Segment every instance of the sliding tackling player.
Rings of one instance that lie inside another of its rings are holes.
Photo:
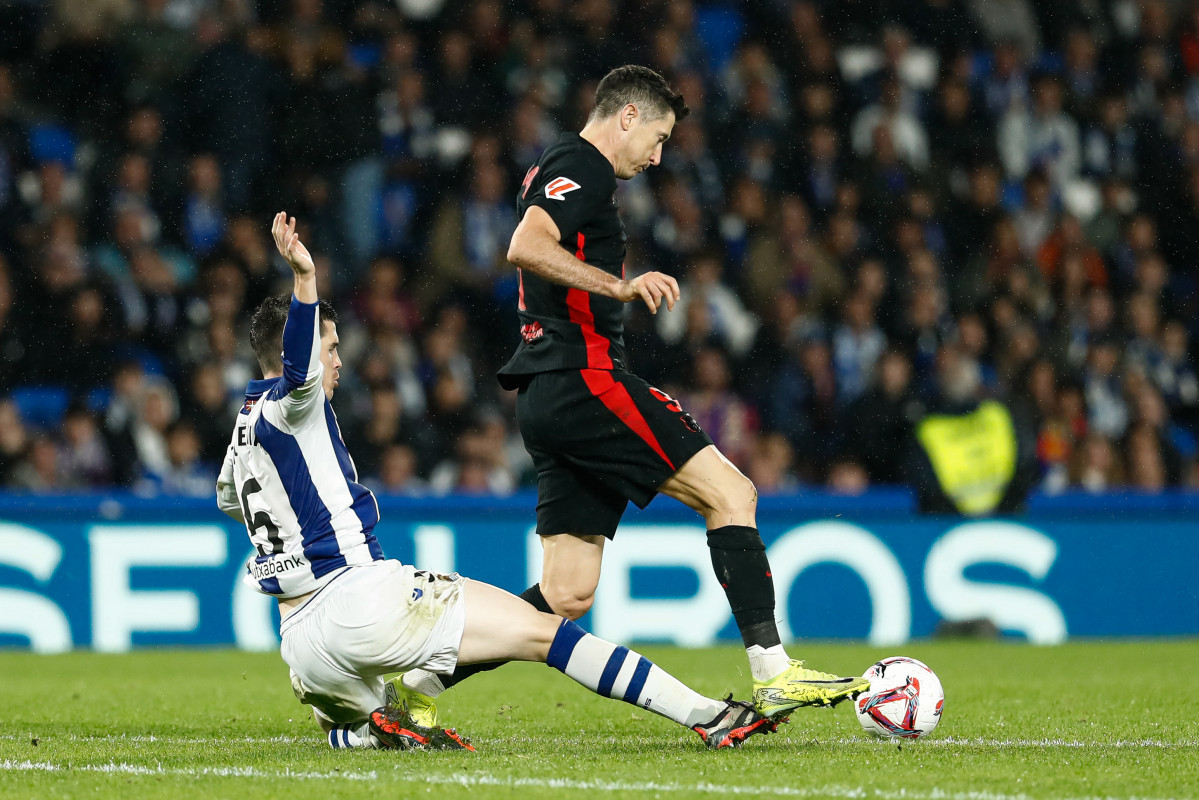
[[[654,314],[664,302],[669,310],[680,297],[675,279],[653,271],[628,280],[624,278],[625,236],[615,197],[617,179],[627,180],[657,164],[674,125],[690,113],[683,99],[657,72],[638,65],[612,70],[598,85],[593,112],[581,133],[565,133],[526,174],[516,203],[521,220],[511,240],[507,258],[520,270],[519,314],[523,341],[498,377],[505,388],[519,390],[516,418],[538,473],[537,531],[543,546],[542,580],[520,595],[535,608],[575,620],[592,607],[606,541],[612,539],[629,500],[644,508],[659,491],[684,503],[704,517],[713,568],[724,590],[748,654],[754,687],[753,702],[760,714],[781,720],[796,707],[833,704],[866,690],[869,682],[806,669],[784,652],[775,622],[775,594],[765,547],[756,526],[757,489],[721,453],[678,402],[627,370],[623,349],[623,304],[642,300]],[[420,671],[403,676],[400,692],[409,711],[430,727],[436,723],[435,697],[443,689],[488,667],[458,669],[448,680]]]
[[[281,615],[281,655],[290,668],[293,691],[302,702],[310,705],[333,747],[475,749],[453,730],[416,724],[401,705],[390,701],[383,674],[418,668],[447,673],[460,664],[513,660],[544,661],[598,694],[638,705],[695,730],[712,749],[733,746],[751,734],[772,732],[776,725],[746,703],[713,700],[699,695],[637,653],[594,637],[572,622],[538,610],[502,589],[458,576],[428,573],[386,558],[372,531],[380,516],[373,494],[359,483],[330,402],[339,380],[337,317],[329,303],[318,300],[314,262],[295,232],[295,221],[280,212],[271,227],[277,247],[294,271],[294,294],[266,299],[254,314],[250,336],[265,379],[249,383],[217,485],[218,506],[245,524],[256,553],[248,560],[245,579],[259,591],[277,598]]]

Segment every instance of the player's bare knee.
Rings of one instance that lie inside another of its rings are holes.
[[[570,597],[565,600],[561,607],[555,606],[555,611],[561,616],[571,620],[576,621],[585,615],[593,605],[594,599],[593,594],[585,597]]]
[[[739,521],[753,518],[756,512],[758,494],[755,485],[737,470],[731,469],[720,477],[718,484],[708,498],[708,513],[703,514],[707,518],[717,517],[726,525],[730,521]]]
[[[571,620],[577,620],[587,613],[593,605],[594,599],[594,592],[582,592],[566,587],[547,587],[543,585],[542,592],[555,614]]]

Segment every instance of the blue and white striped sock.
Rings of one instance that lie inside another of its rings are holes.
[[[688,727],[709,722],[725,709],[724,703],[698,694],[636,652],[595,637],[570,620],[563,620],[551,645],[546,663],[596,693],[642,707]]]
[[[334,749],[357,748],[381,749],[381,743],[371,734],[368,722],[354,724],[336,724],[329,730],[327,738],[329,743]]]

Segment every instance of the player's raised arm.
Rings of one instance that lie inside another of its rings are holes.
[[[282,360],[284,389],[290,393],[302,387],[314,384],[319,389],[321,385],[321,335],[319,325],[319,303],[313,259],[296,232],[296,220],[281,212],[273,219],[272,234],[279,252],[286,259],[294,274],[293,298],[284,329]]]
[[[275,216],[272,226],[272,234],[278,250],[288,263],[294,274],[294,285],[293,294],[301,303],[314,303],[318,301],[314,262],[309,252],[296,233],[296,220],[293,216],[290,220],[285,212],[280,212]]]
[[[679,286],[673,277],[657,272],[649,272],[630,280],[622,280],[576,257],[561,246],[558,226],[547,212],[537,206],[530,206],[512,236],[507,256],[509,262],[554,283],[613,298],[625,303],[642,299],[654,314],[665,300],[668,309],[672,309],[679,296]]]

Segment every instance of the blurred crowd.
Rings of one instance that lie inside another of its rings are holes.
[[[360,473],[376,491],[397,493],[508,492],[532,480],[507,395],[493,377],[517,343],[516,275],[505,260],[520,177],[558,133],[582,128],[597,80],[615,65],[640,62],[662,71],[682,90],[693,113],[668,142],[661,166],[620,186],[618,199],[629,236],[627,271],[662,270],[680,279],[684,300],[669,314],[629,306],[626,341],[632,368],[676,397],[765,494],[816,485],[846,492],[902,481],[913,424],[925,414],[991,397],[1002,400],[1035,448],[1042,491],[1196,486],[1199,385],[1193,357],[1199,314],[1199,3],[1173,0],[759,0],[750,3],[649,0],[3,0],[0,14],[0,484],[10,489],[53,491],[119,486],[146,493],[209,494],[247,380],[258,376],[246,329],[258,301],[291,285],[267,231],[274,211],[292,212],[318,262],[322,293],[340,309],[343,373],[334,406]]]

